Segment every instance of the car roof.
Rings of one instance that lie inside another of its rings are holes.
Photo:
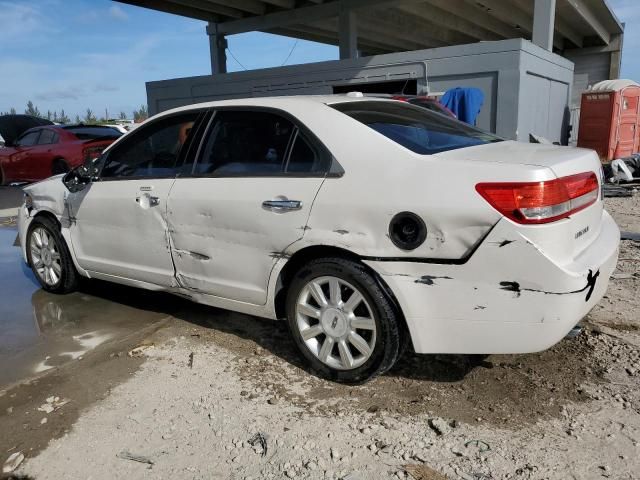
[[[195,109],[238,106],[236,107],[250,107],[277,108],[286,109],[291,106],[305,104],[318,104],[333,105],[343,103],[359,102],[364,101],[396,102],[396,100],[391,99],[371,97],[361,94],[357,95],[358,91],[350,94],[322,95],[277,96],[269,97],[253,97],[238,99],[233,99],[207,102],[187,105],[162,112],[160,115],[166,115],[183,112],[187,112]]]

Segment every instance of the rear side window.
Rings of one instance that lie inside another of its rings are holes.
[[[424,155],[428,155],[471,146],[501,141],[501,138],[465,124],[454,119],[435,114],[424,108],[418,107],[402,102],[362,101],[335,104],[330,106],[341,112],[368,126],[374,130],[413,152]]]
[[[195,168],[195,174],[242,175],[260,175],[277,174],[283,172],[287,153],[294,129],[292,122],[274,113],[254,111],[227,111],[223,110],[216,113],[213,126],[209,134],[202,154]]]
[[[32,146],[36,144],[40,133],[39,129],[38,131],[30,132],[24,135],[21,138],[20,137],[16,143],[19,146],[25,147]]]
[[[327,166],[323,156],[310,142],[306,140],[300,131],[296,131],[285,170],[287,173],[321,173],[326,171]]]
[[[56,133],[51,130],[47,129],[43,129],[41,132],[38,142],[39,146],[40,145],[52,144],[57,143],[58,137]]]

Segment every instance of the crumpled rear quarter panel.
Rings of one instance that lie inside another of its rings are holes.
[[[366,261],[390,287],[402,308],[410,330],[415,350],[419,353],[525,353],[543,350],[558,342],[603,296],[617,261],[619,238],[618,227],[608,213],[604,212],[601,231],[597,239],[569,265],[558,265],[528,239],[513,230],[506,219],[500,221],[469,260],[462,265],[398,262]]]

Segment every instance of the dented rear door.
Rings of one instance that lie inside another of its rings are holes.
[[[266,304],[269,277],[275,262],[284,256],[288,247],[303,237],[314,199],[324,179],[326,166],[322,153],[310,137],[298,128],[293,120],[281,112],[228,109],[216,112],[201,145],[197,160],[190,174],[179,177],[170,192],[168,208],[169,230],[178,283],[184,288],[210,295],[257,305]]]

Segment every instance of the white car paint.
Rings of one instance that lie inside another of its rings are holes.
[[[363,101],[357,98],[327,96],[244,99],[200,104],[197,108],[246,107],[272,108],[287,112],[313,132],[345,170],[343,175],[318,178],[251,177],[233,178],[188,178],[94,182],[78,193],[69,193],[59,176],[24,188],[33,199],[33,208],[20,210],[19,231],[24,253],[26,232],[33,217],[46,210],[56,216],[80,274],[145,288],[169,291],[202,303],[269,318],[277,318],[275,297],[282,285],[280,274],[291,257],[309,247],[330,246],[355,254],[378,275],[398,301],[417,353],[511,353],[543,350],[560,340],[603,296],[616,262],[620,231],[603,208],[602,200],[566,219],[543,225],[519,225],[504,217],[476,193],[475,185],[481,182],[537,182],[591,170],[600,177],[600,163],[595,152],[574,148],[503,142],[470,147],[432,155],[418,155],[326,104]],[[410,252],[396,248],[387,234],[391,217],[400,212],[413,211],[425,221],[428,233],[425,243]],[[263,200],[290,198],[303,202],[300,210],[284,213],[262,208]],[[196,108],[192,105],[162,113],[139,127],[173,114]],[[127,134],[113,143],[107,153],[128,138]],[[149,197],[158,197],[158,208],[151,208]]]

